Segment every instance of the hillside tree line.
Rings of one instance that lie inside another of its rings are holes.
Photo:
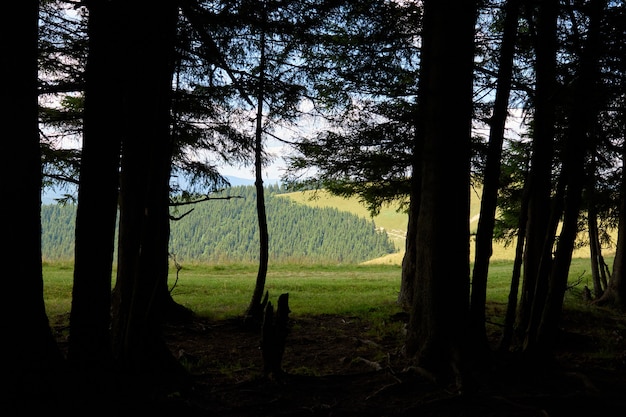
[[[288,197],[276,195],[276,187],[266,187],[266,205],[269,215],[268,221],[270,233],[270,262],[358,263],[396,252],[395,246],[384,231],[377,229],[373,221],[330,207],[315,208],[293,202]],[[256,199],[254,186],[237,186],[212,195],[218,198],[232,196],[232,199],[207,201],[194,206],[193,211],[176,221],[172,221],[169,247],[170,255],[180,264],[201,262],[214,264],[240,262],[258,262],[259,242],[255,203]],[[75,205],[48,204],[42,206],[42,256],[45,261],[71,261],[74,253],[74,221],[76,213]],[[180,212],[172,210],[173,217]]]

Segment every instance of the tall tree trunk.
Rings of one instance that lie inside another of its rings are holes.
[[[405,311],[410,311],[413,302],[414,286],[416,270],[416,262],[417,228],[421,195],[421,175],[422,165],[421,158],[423,147],[423,133],[419,127],[419,112],[415,112],[413,117],[414,129],[414,133],[411,156],[410,198],[408,212],[407,229],[405,239],[405,252],[402,262],[400,291],[399,292],[397,302]]]
[[[606,305],[615,307],[622,311],[626,311],[626,213],[626,171],[622,170],[620,186],[619,215],[617,235],[617,241],[613,264],[613,269],[606,289],[601,297],[593,302],[597,305],[605,306]],[[626,166],[626,138],[622,144],[622,166]],[[624,127],[626,127],[626,108],[623,109]]]
[[[419,162],[415,162],[412,169],[411,186],[411,190],[408,215],[407,230],[405,240],[405,252],[402,262],[400,290],[398,296],[398,303],[404,310],[409,311],[413,303],[414,288],[416,269],[416,264],[417,226],[417,220],[419,215],[420,195],[420,175]],[[418,160],[421,154],[417,152],[413,152],[413,156],[414,160]]]
[[[526,237],[526,232],[529,192],[529,188],[526,182],[522,196],[518,226],[517,239],[510,288],[505,316],[504,326],[499,346],[499,351],[508,351],[513,343],[515,334],[515,324],[516,312],[518,304],[519,286],[522,269],[524,249]]]
[[[3,90],[0,111],[3,129],[3,153],[12,160],[11,171],[12,178],[4,183],[3,194],[12,198],[19,195],[19,209],[7,211],[3,224],[3,235],[10,239],[19,239],[19,243],[12,242],[3,248],[7,261],[3,268],[3,290],[6,297],[12,297],[15,301],[5,300],[0,305],[2,321],[0,329],[3,338],[0,349],[1,364],[0,369],[0,401],[8,412],[9,405],[20,406],[15,412],[19,414],[33,412],[28,404],[44,405],[55,398],[47,397],[48,391],[55,387],[54,372],[63,365],[63,358],[51,330],[45,309],[41,252],[41,197],[42,177],[38,122],[37,62],[38,56],[38,1],[7,2],[4,12],[11,20],[11,24],[2,25],[0,40],[3,67],[6,81]],[[14,405],[4,400],[17,400]]]
[[[167,187],[171,165],[170,116],[174,45],[177,17],[176,3],[172,1],[156,4],[144,0],[131,2],[124,10],[128,19],[127,57],[128,79],[123,112],[126,123],[125,136],[123,140],[120,185],[120,218],[117,283],[113,328],[113,344],[115,359],[120,368],[137,375],[151,378],[146,382],[178,384],[183,373],[179,365],[168,349],[162,334],[163,306],[160,302],[159,288],[168,269],[167,242],[169,238],[169,195]]]
[[[626,171],[622,168],[620,181],[620,191],[618,213],[619,213],[616,248],[612,267],[613,269],[607,286],[603,294],[599,299],[595,300],[595,304],[600,305],[612,306],[622,311],[626,311]],[[622,139],[621,157],[622,167],[626,166],[626,137]],[[622,122],[622,129],[626,132],[626,107],[623,103],[621,110]],[[622,85],[626,84],[626,77],[621,78]],[[622,58],[622,65],[626,63],[626,59]]]
[[[622,175],[620,185],[619,216],[618,224],[616,249],[614,257],[612,273],[607,286],[603,294],[599,299],[595,300],[595,304],[600,305],[608,305],[616,307],[622,311],[626,311],[626,208],[626,171],[622,169]],[[626,139],[622,144],[622,166],[626,166]],[[624,125],[626,128],[626,109],[622,109],[624,116]]]
[[[593,129],[598,110],[594,105],[599,74],[596,69],[598,54],[600,50],[600,21],[605,5],[605,0],[593,0],[590,4],[589,27],[585,45],[580,61],[580,66],[577,79],[573,86],[573,99],[568,105],[569,121],[567,141],[564,151],[563,172],[567,179],[567,190],[562,229],[558,242],[553,269],[551,274],[546,302],[536,335],[535,352],[550,358],[552,354],[559,329],[560,320],[574,245],[578,232],[578,222],[585,178],[585,164],[589,140],[593,140]]]
[[[568,177],[561,170],[561,174],[557,183],[549,212],[547,226],[545,232],[544,247],[542,255],[539,260],[535,286],[529,312],[528,321],[524,329],[521,341],[524,350],[531,352],[537,331],[547,300],[551,276],[554,266],[553,252],[557,239],[557,235],[559,224],[563,215]]]
[[[269,258],[269,237],[265,202],[263,178],[262,172],[263,162],[263,109],[265,97],[265,81],[266,61],[265,57],[266,51],[266,37],[265,30],[262,26],[260,36],[260,58],[259,67],[260,69],[258,89],[256,98],[257,104],[257,108],[255,132],[255,176],[256,204],[259,232],[259,266],[254,291],[248,308],[245,316],[254,322],[261,323],[263,320],[263,310],[264,306],[262,302],[268,268]],[[264,22],[266,18],[264,14],[262,18]]]
[[[75,233],[74,279],[73,283],[68,358],[76,367],[90,369],[95,366],[107,368],[112,357],[110,340],[111,310],[111,282],[117,212],[120,153],[120,137],[121,125],[117,108],[123,78],[120,53],[121,41],[116,20],[121,6],[116,2],[89,2],[89,52],[86,70],[86,83],[83,140]]]
[[[422,158],[421,191],[417,232],[415,286],[406,342],[406,353],[415,356],[418,365],[427,369],[446,382],[457,380],[463,372],[465,357],[467,322],[469,303],[469,175],[474,45],[474,31],[476,4],[467,0],[445,1],[428,0],[424,4],[424,19],[420,76],[420,126],[424,142]],[[451,102],[455,102],[456,110],[451,116],[448,108]],[[455,27],[454,36],[448,28]],[[449,10],[457,11],[450,15]]]
[[[547,285],[547,280],[540,277],[540,264],[549,265],[552,247],[546,243],[546,239],[550,239],[549,226],[549,218],[545,214],[546,207],[550,207],[551,181],[554,133],[556,78],[556,27],[558,11],[558,0],[544,0],[539,3],[537,30],[535,45],[536,57],[535,127],[532,148],[529,197],[522,285],[516,321],[516,330],[521,341],[530,321],[531,313],[537,288]]]
[[[595,299],[600,298],[606,286],[605,267],[605,263],[602,255],[602,251],[598,227],[597,210],[595,206],[595,172],[596,166],[594,152],[590,151],[592,160],[588,171],[587,202],[587,221],[589,242],[590,254],[590,260],[592,276],[593,294]],[[605,284],[603,286],[603,276]]]
[[[472,328],[472,334],[476,337],[475,344],[478,352],[488,350],[488,344],[485,324],[486,318],[485,314],[488,272],[490,259],[493,249],[492,245],[498,194],[500,179],[502,148],[508,109],[516,39],[520,0],[508,0],[506,4],[502,43],[501,45],[496,96],[491,120],[487,158],[484,176],[479,220],[476,237],[475,257],[472,278],[470,314],[470,324]]]

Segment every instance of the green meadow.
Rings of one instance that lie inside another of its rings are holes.
[[[374,218],[375,224],[388,232],[398,247],[399,252],[359,264],[317,264],[304,261],[297,263],[270,263],[265,288],[269,293],[271,302],[275,303],[280,294],[289,292],[289,304],[294,315],[340,314],[374,318],[398,312],[396,301],[401,279],[401,271],[407,215],[398,211],[397,207],[386,206]],[[228,264],[182,263],[180,271],[171,266],[169,277],[169,285],[173,298],[199,315],[216,320],[240,316],[245,312],[253,292],[257,274],[257,265],[253,263]],[[71,309],[71,298],[73,265],[69,262],[45,262],[43,271],[46,308],[51,321],[64,320]],[[489,270],[488,299],[491,306],[502,312],[501,307],[506,305],[509,294],[514,255],[514,248],[495,242],[493,255]],[[327,193],[306,191],[280,195],[303,204],[332,207],[351,212],[367,218],[371,218],[365,207],[356,200],[332,196]],[[570,289],[567,294],[566,303],[571,300],[573,305],[580,304],[580,292],[585,285],[591,287],[591,278],[588,249],[584,247],[575,252],[570,271]],[[472,191],[471,230],[475,232],[480,205],[479,192]],[[612,266],[613,253],[609,247],[604,254],[608,265]],[[473,260],[473,245],[470,245],[470,260]]]
[[[399,311],[396,301],[400,283],[401,269],[399,265],[381,264],[355,265],[327,265],[302,263],[270,265],[265,286],[274,305],[280,293],[289,293],[290,307],[294,316],[333,314],[371,318],[387,316]],[[245,312],[253,292],[258,268],[253,264],[231,264],[221,265],[194,264],[182,266],[180,270],[170,269],[169,284],[173,298],[181,304],[191,309],[198,315],[216,320],[240,316]],[[45,263],[43,268],[45,301],[49,319],[54,323],[66,320],[71,307],[71,301],[73,266],[68,262]],[[491,264],[488,289],[488,300],[494,307],[506,305],[510,288],[512,261],[496,261]],[[570,288],[566,300],[581,300],[580,292],[585,284],[590,286],[590,271],[588,259],[578,258],[573,260],[570,272]]]

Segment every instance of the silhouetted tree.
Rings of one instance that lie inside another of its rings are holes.
[[[484,172],[482,178],[482,188],[480,214],[476,236],[475,256],[472,277],[470,312],[470,321],[478,349],[484,350],[488,348],[485,324],[486,319],[485,314],[488,272],[490,259],[492,255],[498,191],[501,171],[502,148],[504,141],[506,121],[508,117],[513,68],[520,4],[520,0],[510,0],[505,2],[502,26],[502,41],[500,49],[496,91],[492,114],[489,123],[489,139]]]
[[[169,181],[171,162],[170,112],[174,55],[174,43],[178,10],[176,0],[157,4],[147,1],[133,1],[120,10],[126,43],[122,51],[127,72],[123,87],[121,115],[123,121],[120,181],[120,218],[117,278],[115,292],[113,331],[113,351],[115,360],[120,368],[140,377],[150,376],[146,383],[169,384],[178,388],[185,373],[167,347],[162,335],[163,313],[163,299],[159,291],[168,272],[169,208]]]
[[[536,54],[535,69],[536,84],[534,98],[534,121],[531,168],[528,179],[528,205],[522,286],[516,321],[516,334],[523,340],[531,319],[531,309],[535,302],[541,305],[547,284],[547,277],[541,274],[549,269],[554,234],[552,228],[556,231],[556,222],[546,214],[546,208],[551,207],[550,195],[552,188],[552,161],[554,153],[556,94],[557,87],[556,78],[556,55],[557,43],[556,34],[558,10],[558,1],[549,0],[539,3],[537,14],[527,18],[536,19],[537,23],[533,46]]]
[[[68,357],[77,367],[90,368],[94,366],[107,368],[112,358],[110,338],[111,314],[111,283],[118,203],[118,182],[122,132],[125,127],[119,113],[120,98],[124,94],[123,81],[127,76],[124,69],[122,52],[125,39],[121,26],[119,9],[123,6],[118,2],[96,2],[87,2],[89,10],[88,36],[89,48],[85,77],[86,83],[83,128],[83,137],[75,228],[74,276],[72,295]]]
[[[3,337],[0,350],[1,355],[0,376],[3,388],[0,394],[0,401],[4,410],[10,412],[30,413],[53,402],[58,391],[51,390],[49,385],[55,383],[55,371],[60,370],[63,358],[50,328],[44,302],[41,250],[41,197],[42,175],[38,125],[38,46],[38,22],[39,2],[32,0],[6,4],[5,11],[12,21],[12,25],[3,25],[0,31],[0,48],[6,81],[0,106],[0,117],[3,125],[4,151],[10,161],[12,180],[6,182],[5,196],[19,197],[19,208],[11,211],[9,203],[4,204],[4,234],[13,241],[4,247],[8,261],[4,269],[3,287],[9,300],[1,303],[2,323],[0,327]],[[34,404],[32,395],[39,400]]]
[[[422,46],[420,66],[420,112],[418,128],[423,136],[421,184],[421,195],[416,228],[417,235],[415,273],[415,290],[407,332],[406,352],[416,358],[418,365],[433,373],[440,381],[455,382],[460,389],[467,359],[467,322],[469,307],[469,204],[472,97],[475,26],[477,6],[472,0],[442,1],[431,0],[424,3]],[[449,113],[450,102],[455,104],[455,113]],[[454,37],[450,35],[449,27],[455,27]]]

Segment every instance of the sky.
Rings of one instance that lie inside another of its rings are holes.
[[[286,163],[281,155],[285,155],[288,151],[287,146],[274,141],[274,144],[268,144],[264,150],[274,156],[272,163],[267,166],[263,169],[263,180],[279,181],[283,174],[286,166]],[[229,177],[235,177],[245,179],[254,180],[255,178],[254,166],[252,165],[244,167],[233,167],[225,165],[219,168],[219,170],[222,175]]]

